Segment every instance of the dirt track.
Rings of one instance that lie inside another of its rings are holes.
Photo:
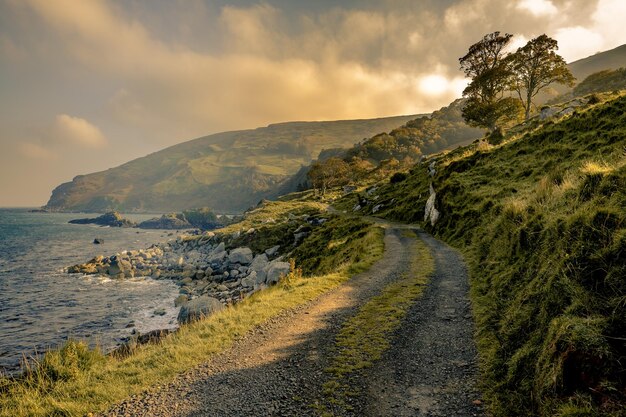
[[[402,236],[401,231],[407,226],[387,225],[384,257],[368,271],[358,275],[338,288],[303,306],[279,316],[247,335],[227,351],[208,362],[181,375],[169,384],[152,389],[115,406],[103,415],[110,416],[270,416],[318,415],[312,406],[322,395],[321,390],[330,353],[336,334],[344,320],[354,314],[360,306],[409,269],[414,239]],[[394,338],[391,349],[378,366],[372,369],[364,384],[365,394],[355,411],[356,415],[388,416],[409,415],[439,416],[472,415],[481,411],[471,402],[479,397],[474,387],[475,373],[475,351],[471,337],[472,325],[467,298],[467,276],[460,256],[442,243],[421,234],[435,255],[437,270],[424,295],[410,312],[401,329]]]

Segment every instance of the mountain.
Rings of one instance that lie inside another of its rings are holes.
[[[626,67],[626,44],[611,50],[600,52],[588,57],[566,64],[576,79],[577,84],[582,83],[587,77],[598,72],[608,70],[616,70],[620,68]],[[545,102],[562,102],[574,96],[571,94],[572,89],[562,85],[556,84],[549,86],[553,91],[551,95],[546,91],[540,92],[536,99],[537,103],[541,104]],[[557,97],[554,96],[554,90],[557,94]]]
[[[569,69],[576,78],[578,82],[580,82],[590,75],[599,71],[606,70],[614,70],[622,67],[626,67],[626,45],[622,45],[609,51],[600,52],[594,55],[588,57],[568,64]]]
[[[196,139],[176,145],[105,171],[75,177],[72,181],[62,184],[55,188],[50,199],[46,205],[46,209],[62,211],[86,211],[99,212],[115,210],[121,211],[154,212],[181,211],[185,209],[208,206],[219,212],[239,212],[255,204],[261,199],[275,196],[281,184],[319,154],[323,149],[348,147],[365,137],[397,127],[418,116],[412,115],[372,119],[319,122],[294,122],[274,124],[251,130],[224,132]]]

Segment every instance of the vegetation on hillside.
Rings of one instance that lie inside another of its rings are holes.
[[[517,49],[509,58],[512,75],[509,88],[517,94],[524,108],[525,120],[528,120],[533,109],[535,98],[541,91],[555,83],[572,87],[575,80],[562,57],[556,53],[558,46],[557,41],[544,34],[528,41],[526,45]]]
[[[471,81],[462,94],[468,100],[463,109],[463,118],[469,125],[486,128],[493,132],[520,118],[520,111],[523,110],[525,120],[529,120],[537,95],[552,84],[562,84],[570,87],[574,85],[574,78],[562,57],[556,53],[558,46],[557,41],[544,34],[532,39],[513,53],[507,53],[506,49],[513,35],[509,34],[502,35],[497,31],[486,35],[478,42],[470,46],[469,51],[459,59],[461,69]],[[511,97],[511,93],[515,93],[518,98]]]
[[[516,118],[521,106],[519,101],[503,93],[509,89],[511,84],[512,72],[508,57],[505,51],[513,35],[507,33],[502,35],[497,31],[484,36],[480,41],[470,46],[468,52],[459,59],[460,66],[466,77],[472,79],[462,94],[468,100],[463,108],[463,119],[472,126],[485,128],[492,132],[502,125]]]
[[[435,204],[441,217],[434,226],[424,225],[435,235],[464,250],[471,267],[472,292],[485,394],[494,416],[569,416],[622,415],[626,401],[626,255],[626,95],[607,102],[593,105],[558,120],[546,120],[542,126],[531,124],[508,135],[499,146],[490,146],[483,142],[432,158],[414,167],[403,181],[382,183],[360,195],[348,195],[337,206],[350,211],[357,204],[366,204],[359,212],[371,213],[378,206],[376,215],[408,222],[422,222],[431,182],[436,193]],[[436,172],[431,176],[428,169],[433,161]]]
[[[423,116],[408,122],[404,125],[387,133],[380,133],[355,145],[344,153],[341,159],[336,157],[318,161],[309,170],[309,178],[311,187],[321,191],[328,189],[328,179],[325,183],[320,180],[333,173],[331,186],[339,186],[352,183],[361,183],[365,178],[382,179],[400,169],[408,168],[427,155],[469,143],[483,134],[483,130],[468,126],[463,120],[461,113],[465,100],[456,100],[448,106],[444,107],[428,116]],[[329,165],[337,165],[337,159],[344,161],[343,169],[330,169]]]
[[[573,96],[582,96],[593,93],[609,92],[613,91],[626,89],[626,68],[621,68],[614,70],[604,70],[590,75],[573,89]]]

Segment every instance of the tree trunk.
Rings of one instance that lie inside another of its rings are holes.
[[[527,97],[525,105],[525,120],[528,120],[530,117],[530,113],[532,102],[532,97],[531,92],[530,90],[527,94]]]

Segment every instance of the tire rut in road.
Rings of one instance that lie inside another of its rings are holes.
[[[409,311],[402,326],[393,339],[391,348],[384,354],[382,359],[366,374],[362,409],[354,411],[356,415],[381,416],[483,416],[477,385],[477,355],[473,337],[473,321],[468,293],[469,287],[467,271],[461,255],[453,249],[423,232],[418,232],[419,236],[431,250],[435,261],[435,272],[423,295]]]

